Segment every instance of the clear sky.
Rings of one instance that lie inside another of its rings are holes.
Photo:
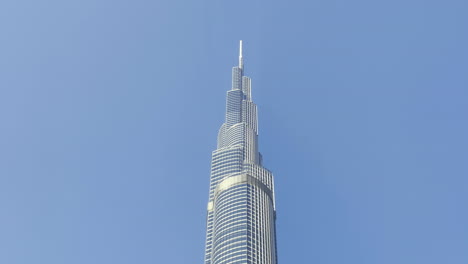
[[[238,40],[243,39],[246,75],[252,77],[253,97],[259,107],[260,145],[266,167],[274,172],[276,184],[279,263],[362,264],[467,264],[468,257],[468,2],[464,0],[427,1],[419,0],[374,1],[370,0],[247,1],[101,0],[60,1],[4,0],[0,2],[0,264],[103,264],[145,263],[170,264],[202,263],[211,153],[215,149],[217,132],[223,121],[226,91],[230,88],[231,68],[237,64]]]

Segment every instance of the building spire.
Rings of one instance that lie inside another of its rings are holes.
[[[239,68],[242,69],[243,69],[243,64],[242,49],[242,40],[240,40],[240,44],[239,55]]]

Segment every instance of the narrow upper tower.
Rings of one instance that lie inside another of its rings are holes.
[[[276,243],[276,231],[275,227],[276,217],[273,176],[270,171],[263,167],[262,156],[258,150],[258,142],[257,107],[251,98],[251,79],[244,75],[242,45],[242,39],[239,46],[239,65],[232,68],[232,88],[226,92],[226,111],[225,122],[219,129],[217,149],[213,151],[212,156],[209,196],[207,211],[207,228],[205,250],[205,264],[277,264]]]

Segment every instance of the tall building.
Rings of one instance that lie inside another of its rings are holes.
[[[232,68],[232,88],[227,92],[225,121],[220,128],[217,141],[217,149],[213,151],[212,156],[207,222],[207,227],[205,257],[205,264],[277,264],[277,259],[275,221],[276,217],[273,176],[271,172],[262,166],[262,156],[258,150],[258,134],[257,107],[252,100],[251,91],[251,79],[244,75],[244,67],[242,53],[242,41],[240,41],[239,65]]]

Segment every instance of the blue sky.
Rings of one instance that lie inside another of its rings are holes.
[[[238,41],[243,39],[246,74],[253,79],[253,97],[259,107],[260,145],[266,166],[275,172],[279,263],[363,264],[468,263],[468,126],[466,121],[468,112],[468,1],[434,1],[399,0],[391,1],[168,1],[51,1],[3,0],[0,7],[0,263],[16,264],[37,263],[57,264],[130,263],[202,263],[211,151],[215,149],[217,130],[223,121],[225,93],[230,87],[230,70],[237,63]]]

